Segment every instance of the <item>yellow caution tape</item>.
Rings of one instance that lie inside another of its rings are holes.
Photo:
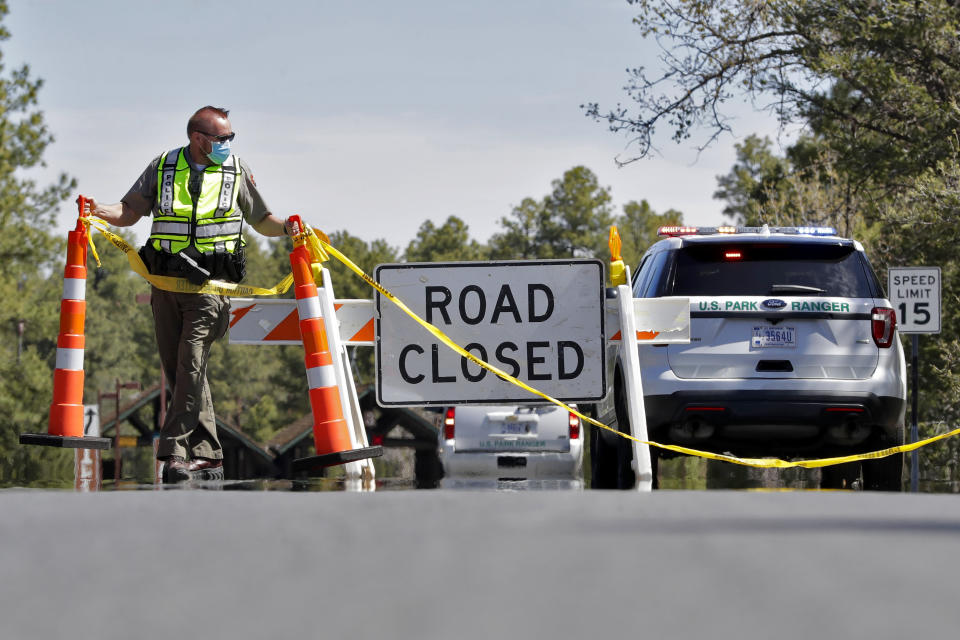
[[[202,285],[196,285],[183,278],[150,274],[135,248],[120,237],[110,231],[106,223],[96,218],[80,217],[81,222],[88,228],[88,238],[98,265],[100,264],[89,228],[95,228],[120,250],[124,252],[133,271],[159,289],[174,292],[218,295],[236,297],[281,295],[287,291],[293,283],[293,273],[288,274],[280,283],[269,289],[217,280],[208,280]]]
[[[328,261],[331,254],[449,348],[478,366],[523,389],[574,414],[587,423],[638,443],[693,456],[759,468],[816,468],[858,461],[882,458],[899,453],[913,451],[930,444],[960,434],[960,428],[913,443],[867,453],[819,459],[789,461],[773,458],[744,458],[642,440],[590,418],[567,404],[544,393],[477,357],[459,346],[435,326],[422,319],[395,296],[329,243],[329,237],[305,224],[302,233],[313,264]],[[184,279],[150,274],[134,247],[108,229],[106,223],[96,218],[81,217],[81,222],[89,228],[94,227],[113,244],[126,254],[132,269],[139,275],[161,290],[192,293],[207,293],[227,296],[278,295],[287,291],[294,281],[290,273],[275,287],[268,289],[220,281],[208,281],[203,285],[195,285]],[[99,267],[100,263],[92,238],[88,232],[88,239]]]
[[[817,468],[858,461],[881,458],[903,452],[909,452],[938,441],[960,434],[960,428],[918,442],[867,453],[819,459],[789,461],[775,458],[745,458],[703,451],[675,445],[668,445],[650,441],[645,441],[606,425],[583,414],[572,407],[534,388],[496,367],[478,358],[458,345],[435,326],[421,318],[396,297],[327,241],[317,238],[314,231],[307,226],[306,232],[310,238],[314,238],[325,253],[332,255],[398,307],[440,341],[466,359],[507,381],[578,416],[581,420],[635,442],[692,456],[732,463],[745,466],[763,468]]]
[[[329,238],[321,231],[315,230],[305,224],[306,242],[306,246],[314,264],[329,261],[329,256],[323,247],[323,243],[329,244]]]
[[[94,243],[92,235],[89,231],[90,224],[89,220],[85,217],[81,217],[80,219],[86,227],[86,233],[87,239],[91,249],[91,251],[96,262],[99,269],[101,266],[101,262]]]

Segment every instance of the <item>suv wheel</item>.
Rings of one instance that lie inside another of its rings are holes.
[[[617,448],[607,443],[599,427],[590,428],[591,488],[596,489],[617,489]]]
[[[863,463],[864,479],[866,488],[870,490],[898,492],[902,490],[903,454],[899,453],[883,458]]]
[[[631,440],[618,436],[616,445],[617,475],[617,489],[633,489],[636,485],[636,475],[632,467],[633,455],[633,444]],[[615,384],[615,411],[617,422],[617,427],[621,432],[632,435],[632,429],[629,421],[626,397],[621,376],[618,372]],[[653,478],[652,487],[655,489],[659,488],[658,473],[658,454],[656,448],[649,447]]]
[[[863,473],[865,486],[867,490],[902,492],[902,478],[904,462],[904,453],[899,453],[887,457],[863,461]],[[883,447],[901,446],[904,442],[904,428],[902,424],[898,429],[894,442],[883,441]]]
[[[820,489],[858,489],[862,486],[860,483],[861,463],[857,462],[851,462],[842,464],[822,467],[820,471]]]

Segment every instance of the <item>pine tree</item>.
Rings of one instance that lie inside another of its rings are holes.
[[[73,452],[42,448],[21,447],[17,442],[20,432],[46,432],[58,327],[58,309],[66,234],[55,228],[56,208],[75,187],[75,182],[63,173],[52,186],[39,187],[34,180],[24,176],[23,171],[43,166],[43,151],[54,140],[37,105],[42,80],[31,78],[29,67],[25,65],[7,73],[0,51],[0,296],[5,301],[0,307],[0,482],[27,481],[40,478],[65,480],[72,466]],[[8,13],[7,2],[0,0],[0,21]],[[0,42],[11,36],[0,22]]]

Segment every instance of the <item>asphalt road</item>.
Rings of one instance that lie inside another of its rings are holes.
[[[570,491],[493,492],[413,491],[376,494],[200,491],[138,491],[91,494],[34,490],[0,490],[0,638],[384,638],[774,638],[954,638],[960,628],[960,497],[949,495],[892,495],[857,493],[658,492],[651,494]]]

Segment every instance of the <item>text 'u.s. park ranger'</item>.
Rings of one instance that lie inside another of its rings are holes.
[[[260,194],[247,164],[231,153],[231,143],[235,137],[226,109],[204,106],[191,116],[187,125],[188,145],[160,154],[148,166],[118,204],[104,205],[89,198],[89,213],[119,227],[131,226],[144,216],[153,214],[151,235],[139,252],[151,274],[184,278],[196,285],[211,279],[240,282],[245,274],[242,230],[245,221],[263,236],[278,236],[291,234],[289,222],[272,215]],[[164,461],[163,481],[174,482],[190,479],[223,479],[223,455],[216,429],[213,402],[205,374],[211,344],[228,330],[229,299],[219,295],[165,291],[153,286],[150,296],[161,363],[172,390],[172,399],[161,432],[157,457]]]

